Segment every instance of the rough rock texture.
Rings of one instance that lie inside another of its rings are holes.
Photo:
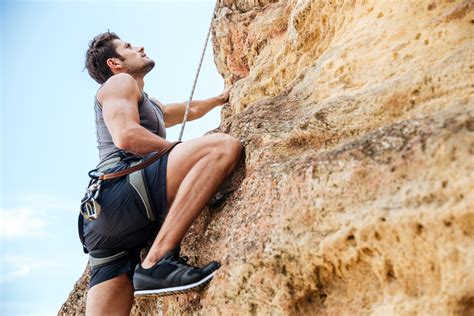
[[[132,314],[205,315],[474,315],[474,1],[308,1],[302,0],[280,1],[223,0],[213,26],[215,61],[227,83],[234,83],[230,105],[223,109],[220,131],[238,137],[245,145],[245,157],[236,173],[225,183],[183,241],[183,250],[197,265],[219,258],[223,266],[208,287],[199,292],[156,300],[146,299],[139,302]],[[82,287],[77,285],[61,312],[83,312]]]

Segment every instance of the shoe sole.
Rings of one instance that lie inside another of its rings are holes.
[[[139,290],[134,292],[134,297],[150,296],[154,296],[158,297],[167,296],[185,293],[198,288],[202,287],[208,283],[212,278],[216,271],[215,271],[210,274],[201,280],[197,282],[188,285],[176,287],[160,289],[144,290]]]

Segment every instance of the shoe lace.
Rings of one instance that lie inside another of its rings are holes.
[[[189,257],[187,256],[179,256],[176,261],[178,265],[183,266],[181,267],[192,268],[197,269],[197,267],[193,266],[189,264],[188,265]]]

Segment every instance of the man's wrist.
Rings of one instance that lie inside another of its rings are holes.
[[[227,102],[229,100],[223,96],[218,96],[213,99],[215,99],[214,101],[217,106],[220,105],[221,105]]]

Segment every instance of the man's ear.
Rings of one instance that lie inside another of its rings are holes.
[[[117,70],[119,70],[123,68],[123,66],[121,60],[117,58],[108,58],[106,61],[107,65],[112,71]]]

